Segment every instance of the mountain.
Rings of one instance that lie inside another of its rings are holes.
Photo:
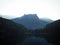
[[[57,20],[47,25],[46,26],[44,29],[42,29],[42,34],[40,29],[40,33],[39,33],[40,37],[42,36],[47,39],[49,42],[53,43],[54,45],[58,45],[59,44],[60,45],[59,41],[60,42],[60,20]],[[40,34],[41,33],[41,34]]]
[[[27,28],[29,29],[33,29],[33,30],[42,28],[47,24],[52,22],[52,20],[48,21],[47,20],[39,19],[37,15],[35,14],[26,14],[23,16],[18,18],[12,19],[13,21],[17,23],[21,23],[23,25]]]
[[[46,39],[49,43],[53,43],[53,45],[60,45],[60,20],[57,20],[53,22],[48,24],[42,29],[40,29],[35,31],[35,36],[38,37],[42,37]]]
[[[46,18],[40,18],[40,23],[42,26],[43,27],[44,27],[48,24],[53,22],[53,20]]]
[[[4,15],[0,15],[0,17],[2,17],[6,19],[10,19],[15,18],[14,16]]]
[[[54,21],[48,18],[40,18],[40,20],[50,23]]]
[[[19,24],[16,23],[10,20],[0,17],[0,37],[1,41],[0,39],[0,45],[14,45],[18,42],[21,42],[24,38],[24,30],[26,30],[26,29],[23,25]]]

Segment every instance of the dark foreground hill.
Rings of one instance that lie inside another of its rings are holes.
[[[47,25],[45,25],[47,26],[43,29],[38,30],[38,34],[40,34],[38,36],[45,38],[50,42],[54,44],[55,45],[60,45],[59,41],[60,43],[60,20],[56,20],[58,21],[55,21]]]
[[[24,38],[24,30],[26,30],[26,29],[23,25],[19,24],[16,23],[10,20],[6,19],[0,17],[0,45],[16,45],[17,42],[22,42],[22,41]]]
[[[55,45],[59,45],[58,44],[60,45],[60,42],[59,44],[60,40],[60,20],[58,20],[50,24],[48,24],[44,30],[46,30],[46,31],[48,34],[48,39],[52,41],[51,42],[55,44]]]

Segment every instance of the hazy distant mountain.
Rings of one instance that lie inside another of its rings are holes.
[[[48,18],[40,18],[40,20],[50,23],[51,22],[52,22],[54,21]]]
[[[6,19],[10,19],[15,18],[14,16],[4,15],[0,15],[0,17],[2,17]]]
[[[18,18],[12,19],[14,22],[19,23],[23,25],[29,29],[37,29],[42,28],[47,24],[53,21],[49,19],[44,20],[46,19],[39,19],[37,15],[35,14],[27,14],[26,16],[26,14],[23,16]]]
[[[40,23],[42,26],[43,27],[44,27],[48,24],[53,22],[53,20],[46,18],[40,18]]]

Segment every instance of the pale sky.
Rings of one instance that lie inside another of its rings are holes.
[[[40,18],[45,18],[43,17],[48,18],[49,18],[53,20],[55,20],[60,19],[60,0],[0,0],[0,15],[2,15],[6,16],[4,15],[16,17],[20,17],[25,14],[38,14],[36,15]]]

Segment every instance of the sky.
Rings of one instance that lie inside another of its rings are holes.
[[[2,15],[6,16],[12,16],[9,18],[19,17],[23,16],[25,14],[38,14],[36,15],[40,18],[49,18],[53,20],[55,20],[60,19],[60,0],[0,0],[0,16],[4,16]],[[7,18],[8,18],[9,17],[7,17]]]

